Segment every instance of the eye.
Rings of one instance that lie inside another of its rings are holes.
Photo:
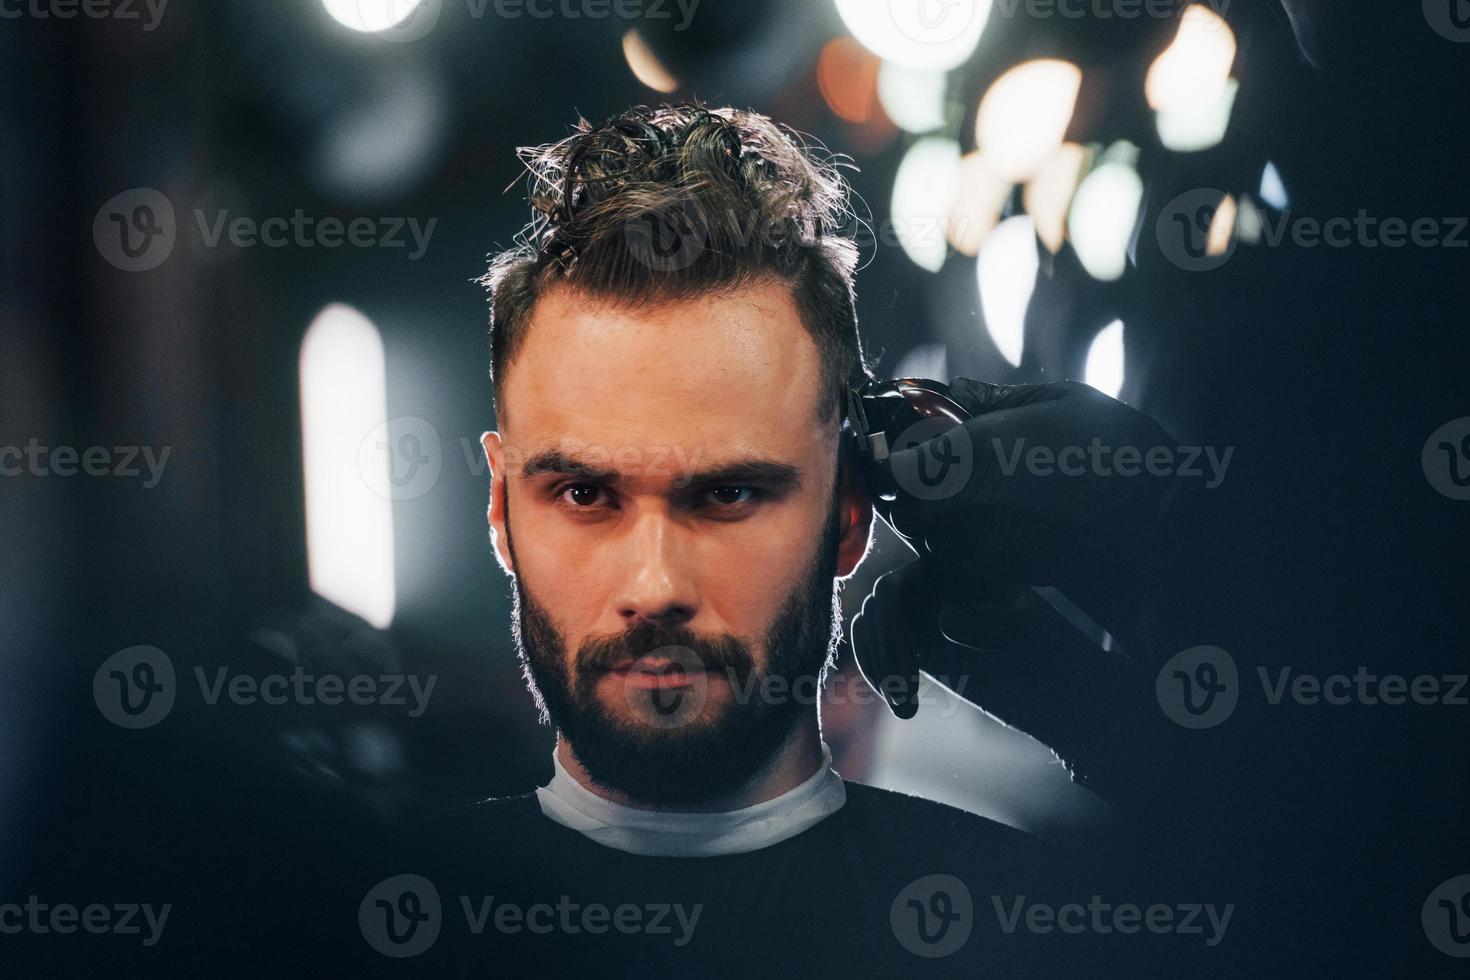
[[[571,508],[584,510],[591,509],[599,503],[605,491],[603,487],[597,484],[587,483],[573,483],[564,485],[557,493],[557,500]]]
[[[720,507],[729,507],[751,503],[757,498],[758,492],[755,488],[740,486],[712,487],[708,492],[710,499]]]

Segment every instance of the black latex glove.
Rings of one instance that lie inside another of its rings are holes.
[[[890,456],[894,481],[914,493],[902,493],[883,515],[921,553],[918,561],[880,578],[853,624],[852,643],[865,673],[900,717],[912,716],[920,668],[944,683],[966,676],[965,697],[1052,747],[1083,781],[1115,785],[1124,780],[1139,747],[1170,733],[1153,699],[1153,671],[1171,652],[1172,634],[1150,628],[1145,599],[1162,577],[1172,574],[1163,519],[1179,496],[1179,478],[1160,462],[1178,446],[1151,418],[1079,382],[1005,387],[957,377],[950,385],[952,397],[974,416],[963,425]],[[1065,596],[1070,618],[1060,615],[1032,586],[1053,587]],[[1125,459],[1136,475],[1116,472]],[[1074,623],[1092,620],[1091,636]],[[1143,464],[1155,449],[1154,473]]]
[[[912,541],[928,567],[973,586],[1015,583],[1056,587],[1109,631],[1127,633],[1137,612],[1140,570],[1151,561],[1156,523],[1174,488],[1173,468],[1161,464],[1178,450],[1175,441],[1150,417],[1080,382],[1005,387],[958,377],[950,386],[953,398],[974,416],[961,427],[892,454],[890,464],[896,482],[917,492],[900,495],[885,515],[898,532]],[[925,486],[926,475],[931,479],[946,459],[951,470],[938,486]],[[1154,473],[1145,461],[1155,452]],[[1124,467],[1138,471],[1131,476],[1118,473]]]

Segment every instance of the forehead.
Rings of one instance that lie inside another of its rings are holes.
[[[722,295],[707,295],[644,309],[621,309],[565,288],[544,293],[532,313],[529,329],[503,381],[504,435],[524,447],[589,445],[609,448],[675,446],[700,449],[714,459],[755,454],[792,457],[817,447],[828,434],[819,413],[821,381],[826,369],[787,285],[769,282]]]

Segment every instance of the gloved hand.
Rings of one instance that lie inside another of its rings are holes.
[[[1127,614],[1111,608],[1128,600],[1117,592],[1119,566],[1138,560],[1147,534],[1175,484],[1172,468],[1156,464],[1173,457],[1178,445],[1153,419],[1083,383],[1003,386],[958,377],[950,386],[952,397],[973,416],[967,423],[906,449],[901,435],[889,460],[895,482],[904,490],[884,515],[898,532],[915,544],[925,562],[969,583],[997,582],[1056,586],[1096,618]],[[923,423],[913,429],[925,435]]]
[[[1163,516],[1178,495],[1180,483],[1172,464],[1177,446],[1156,421],[1080,382],[1005,387],[957,377],[950,385],[951,397],[974,416],[962,425],[916,443],[899,436],[889,462],[900,496],[882,509],[885,519],[918,550],[920,559],[880,578],[853,623],[852,642],[860,667],[900,718],[915,714],[919,669],[952,686],[964,675],[964,697],[1052,747],[1074,767],[1074,776],[1108,784],[1128,767],[1137,748],[1164,719],[1153,702],[1153,673],[1163,653],[1142,614],[1144,597],[1171,563],[1161,558]],[[1055,588],[1066,600],[1046,601],[1032,586]],[[920,422],[914,429],[920,439],[934,428]]]

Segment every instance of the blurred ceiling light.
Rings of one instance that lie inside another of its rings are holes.
[[[1136,226],[1143,193],[1143,185],[1135,167],[1137,148],[1121,142],[1106,152],[1104,161],[1083,180],[1073,201],[1068,220],[1070,239],[1079,260],[1089,274],[1098,280],[1111,281],[1120,278],[1127,266],[1129,246]]]
[[[1216,104],[1229,77],[1236,53],[1236,37],[1226,21],[1206,3],[1195,3],[1184,10],[1175,40],[1151,65],[1145,81],[1145,93],[1149,106],[1158,111],[1179,109]]]
[[[1264,228],[1264,217],[1262,213],[1248,195],[1241,199],[1236,225],[1240,241],[1250,244],[1257,244],[1261,239]]]
[[[877,57],[851,38],[839,37],[825,44],[818,57],[817,68],[818,86],[828,106],[838,117],[853,123],[864,124],[872,120],[878,97],[878,80],[881,63]]]
[[[322,0],[324,6],[331,17],[339,23],[355,31],[364,32],[375,32],[384,31],[403,23],[420,5],[423,0]]]
[[[981,153],[975,151],[964,155],[960,162],[954,204],[946,224],[946,233],[949,243],[961,254],[972,257],[977,255],[985,239],[999,223],[1001,213],[1014,186],[996,174]]]
[[[1034,221],[1038,237],[1046,248],[1053,254],[1059,252],[1065,239],[1067,215],[1086,163],[1088,151],[1079,144],[1067,143],[1060,146],[1025,187],[1023,193],[1023,205]]]
[[[904,378],[910,377],[931,379],[947,382],[950,377],[947,362],[947,346],[941,343],[920,344],[906,353],[899,361],[893,370],[891,377]]]
[[[315,592],[382,629],[392,623],[395,607],[393,520],[390,501],[369,484],[388,485],[391,459],[375,447],[363,447],[364,438],[385,422],[387,412],[385,355],[382,341],[374,324],[352,307],[331,303],[315,318],[302,341],[299,362],[307,543],[310,585]],[[367,465],[382,467],[380,475],[364,472]]]
[[[877,92],[880,103],[891,120],[908,132],[920,134],[939,129],[945,124],[944,104],[947,76],[944,72],[914,69],[883,61],[877,77]]]
[[[1085,382],[1098,390],[1116,398],[1121,391],[1125,380],[1125,360],[1124,325],[1121,320],[1115,320],[1101,331],[1094,339],[1087,356],[1085,370]]]
[[[1224,19],[1207,3],[1195,3],[1185,9],[1174,41],[1151,65],[1145,81],[1145,93],[1149,106],[1157,111],[1157,129],[1163,146],[1178,152],[1197,152],[1216,146],[1224,139],[1239,86],[1230,76],[1237,49],[1234,33]]]
[[[907,67],[932,71],[947,71],[965,62],[976,48],[988,18],[993,0],[835,0],[837,9],[849,31],[867,48],[884,60]]]
[[[1150,109],[1167,109],[1212,101],[1230,76],[1230,66],[1235,65],[1235,33],[1220,15],[1202,2],[1188,7],[1179,22],[1179,32],[1170,46],[1154,60],[1143,83]]]
[[[625,58],[636,79],[645,86],[661,93],[672,93],[678,89],[680,83],[665,67],[636,29],[630,29],[623,36],[622,45]]]
[[[1061,144],[1073,114],[1081,84],[1082,72],[1076,65],[1061,60],[1043,59],[1024,63],[1007,71],[988,90],[981,101],[977,122],[977,142],[1000,176],[1015,182],[1027,180],[1042,166]]]
[[[1260,196],[1264,203],[1279,211],[1284,211],[1290,206],[1290,200],[1281,175],[1274,162],[1268,161],[1265,166],[1259,191]]]
[[[983,317],[989,335],[1007,361],[1014,366],[1020,366],[1024,346],[1025,318],[1034,290],[1039,267],[1034,221],[1028,215],[1018,215],[1001,223],[985,241],[979,255],[977,270]]]
[[[1211,257],[1228,255],[1236,227],[1238,209],[1234,196],[1227,194],[1215,212],[1208,232],[1206,244],[1206,254]]]
[[[370,84],[362,87],[354,100],[337,108],[321,127],[310,161],[310,174],[325,191],[360,202],[376,202],[408,192],[433,171],[448,143],[450,93],[441,77],[431,68],[383,67]]]
[[[895,234],[906,254],[919,266],[932,272],[940,271],[947,255],[946,224],[955,202],[960,170],[960,150],[956,141],[935,137],[918,140],[904,156],[896,175],[890,212]]]
[[[1229,79],[1217,90],[1215,100],[1205,103],[1166,107],[1158,110],[1156,122],[1161,142],[1166,148],[1179,152],[1198,152],[1218,145],[1225,138],[1239,86],[1236,80]]]

